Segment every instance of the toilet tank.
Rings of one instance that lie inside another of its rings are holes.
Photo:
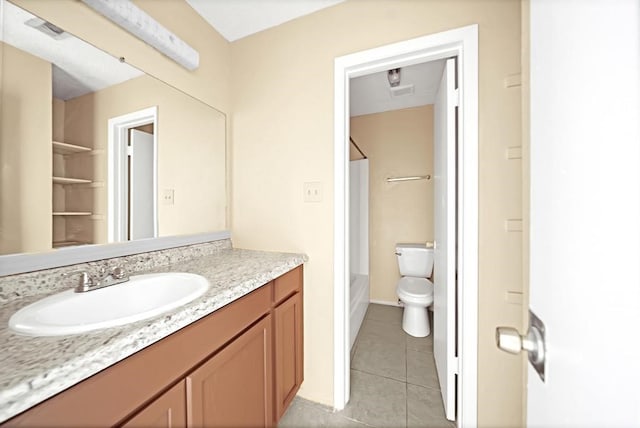
[[[396,244],[396,252],[400,274],[404,276],[418,277],[427,278],[431,277],[434,261],[432,248],[426,248],[426,244]]]

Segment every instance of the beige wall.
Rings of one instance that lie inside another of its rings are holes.
[[[358,160],[363,159],[363,157],[361,153],[355,148],[354,144],[350,144],[349,149],[349,159],[352,160]],[[358,145],[359,147],[357,140],[354,140]]]
[[[214,109],[151,77],[143,76],[97,92],[70,100],[65,103],[65,142],[96,148],[101,154],[94,156],[86,156],[75,163],[67,162],[70,176],[91,179],[104,184],[107,180],[107,124],[109,119],[153,106],[158,106],[157,140],[158,144],[158,218],[160,236],[167,236],[224,230],[225,226],[225,117]],[[79,209],[92,204],[94,213],[104,216],[104,220],[91,220],[75,219],[79,229],[92,230],[91,224],[79,223],[90,221],[94,224],[92,241],[98,243],[107,243],[107,187],[103,186],[92,189],[78,189],[73,199],[80,203]],[[174,189],[174,205],[167,205],[162,202],[163,189]],[[80,202],[92,196],[94,201]]]
[[[56,98],[52,98],[52,140],[60,142],[64,142],[64,131],[65,103],[63,100]]]
[[[433,180],[428,180],[387,183],[386,178],[391,177],[433,174],[433,105],[421,107],[366,115],[351,118],[351,135],[370,160],[369,224],[370,256],[370,300],[397,303],[396,285],[400,277],[395,254],[395,244],[401,242],[415,242],[422,243],[434,240],[433,205]]]
[[[3,56],[0,128],[0,160],[1,164],[0,193],[0,254],[50,250],[52,237],[51,233],[52,151],[52,128],[51,65],[46,62],[0,42],[3,46]]]
[[[521,239],[513,232],[507,232],[506,220],[521,218],[521,164],[506,156],[508,147],[520,146],[520,92],[518,87],[507,88],[504,78],[520,72],[520,2],[500,0],[418,1],[411,0],[349,1],[232,43],[231,90],[232,96],[233,184],[232,230],[236,247],[306,252],[311,257],[305,268],[305,382],[300,390],[302,396],[328,404],[332,403],[333,343],[333,126],[334,57],[415,37],[476,23],[479,28],[479,234],[479,423],[484,426],[519,425],[522,421],[522,384],[518,382],[522,361],[495,349],[495,326],[516,325],[522,318],[522,305],[509,303],[508,291],[521,292]],[[322,183],[323,199],[321,203],[303,203],[303,182],[317,181]]]

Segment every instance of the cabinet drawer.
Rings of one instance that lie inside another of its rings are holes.
[[[275,279],[274,284],[274,301],[276,305],[290,295],[302,289],[303,273],[302,265],[293,270]]]

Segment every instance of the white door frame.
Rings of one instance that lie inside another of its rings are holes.
[[[108,225],[108,242],[127,242],[127,236],[127,215],[128,195],[127,162],[128,129],[152,123],[154,127],[153,139],[154,151],[153,160],[154,164],[153,175],[153,184],[154,190],[153,197],[154,211],[153,215],[154,235],[158,237],[158,212],[157,201],[158,187],[157,166],[158,162],[157,125],[157,105],[145,109],[109,119],[108,124]]]
[[[388,45],[336,58],[334,66],[334,125],[334,372],[334,408],[339,411],[345,407],[350,394],[349,309],[349,212],[348,164],[349,158],[349,79],[364,75],[439,59],[457,56],[460,93],[460,119],[463,131],[458,143],[458,310],[458,343],[459,357],[457,401],[457,426],[475,426],[477,422],[477,382],[478,246],[478,29],[476,24],[456,29]]]

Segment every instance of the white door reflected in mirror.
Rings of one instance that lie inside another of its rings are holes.
[[[109,132],[108,138],[109,150],[108,164],[109,168],[109,213],[108,226],[109,242],[122,242],[136,239],[153,238],[158,236],[157,182],[157,106],[110,119],[108,124]]]
[[[149,238],[156,237],[155,219],[157,218],[154,194],[156,193],[154,175],[154,169],[155,147],[153,134],[135,129],[131,129],[129,136],[129,148],[128,152],[129,164],[128,172],[129,180],[129,213],[128,218],[129,240]]]

